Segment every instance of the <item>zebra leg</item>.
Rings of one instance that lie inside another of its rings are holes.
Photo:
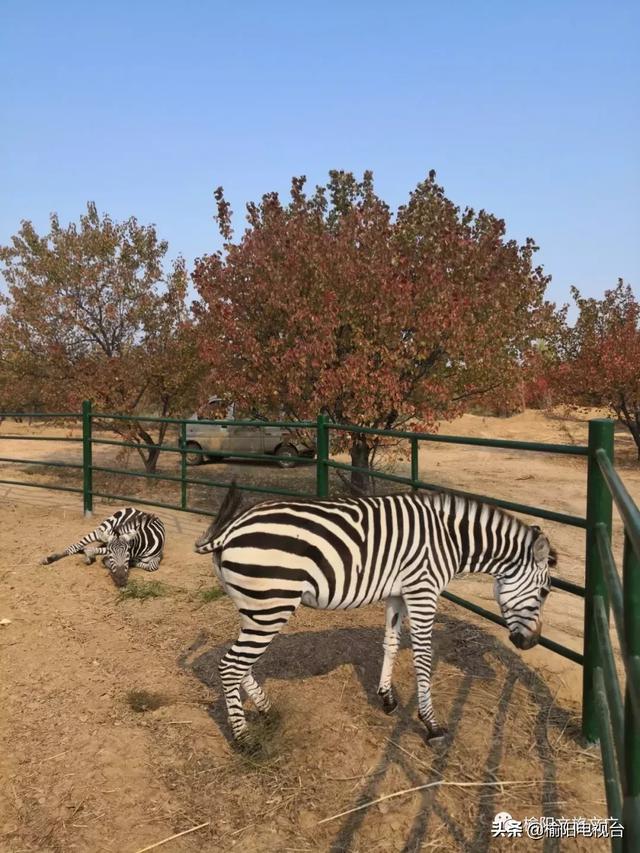
[[[104,541],[103,536],[103,532],[99,527],[77,542],[67,547],[64,551],[51,554],[41,559],[40,564],[47,565],[66,557],[84,551],[87,545],[97,541]]]
[[[273,639],[284,626],[299,603],[299,600],[285,607],[269,608],[269,617],[257,610],[252,615],[242,614],[241,628],[238,639],[223,657],[218,667],[223,687],[229,722],[234,737],[238,742],[247,739],[248,730],[240,692],[241,685],[245,687],[250,697],[261,711],[267,711],[269,706],[266,696],[253,677],[251,669],[266,650]],[[274,613],[281,614],[276,618],[272,618]]]
[[[66,552],[57,552],[44,557],[40,560],[40,564],[47,565],[59,560],[66,556],[67,556]]]
[[[397,709],[397,702],[394,696],[391,683],[393,666],[399,648],[402,623],[406,610],[403,600],[399,597],[389,597],[386,602],[386,618],[385,635],[383,644],[384,656],[378,691],[381,697],[384,711],[389,715]]]
[[[149,559],[143,559],[135,563],[135,566],[143,569],[148,572],[153,572],[158,570],[161,560],[161,556],[157,556]]]
[[[95,560],[97,556],[103,556],[108,553],[108,549],[103,546],[98,547],[88,547],[84,549],[84,561],[86,565],[91,565]]]
[[[410,621],[410,630],[417,681],[418,699],[418,716],[427,729],[429,742],[444,739],[448,728],[438,725],[433,708],[431,694],[432,637],[438,594],[437,590],[429,588],[410,593],[402,593]]]
[[[261,687],[255,679],[250,669],[242,680],[241,685],[260,713],[266,714],[270,711],[271,705],[269,700]]]

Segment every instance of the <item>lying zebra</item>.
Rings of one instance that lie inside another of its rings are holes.
[[[130,568],[136,566],[148,571],[156,571],[162,558],[165,541],[165,530],[162,521],[155,515],[137,510],[130,506],[119,510],[105,520],[93,531],[61,552],[54,553],[42,559],[41,564],[49,564],[67,556],[83,552],[87,566],[93,563],[97,556],[103,556],[104,563],[117,587],[126,585]]]
[[[252,675],[252,668],[300,604],[319,609],[348,609],[386,600],[386,623],[383,666],[378,691],[387,714],[397,707],[391,684],[393,663],[398,650],[403,616],[408,614],[417,680],[419,716],[431,741],[444,737],[447,730],[438,724],[431,699],[432,633],[438,597],[450,580],[464,572],[484,572],[495,577],[494,592],[515,647],[528,650],[539,641],[543,603],[550,590],[549,566],[556,565],[556,554],[538,526],[530,526],[494,506],[448,493],[410,493],[358,499],[272,501],[258,504],[236,515],[239,502],[233,483],[215,520],[195,545],[196,553],[212,553],[215,573],[240,612],[241,624],[239,638],[221,660],[219,668],[233,736],[240,741],[248,735],[240,693],[242,686],[261,712],[269,711],[270,702]]]

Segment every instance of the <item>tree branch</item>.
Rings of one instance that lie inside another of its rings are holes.
[[[457,402],[458,401],[469,397],[482,395],[499,387],[501,383],[495,383],[485,388],[481,389],[476,388],[458,395],[452,397],[452,400]]]

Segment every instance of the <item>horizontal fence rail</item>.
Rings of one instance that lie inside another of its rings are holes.
[[[363,427],[353,425],[329,424],[332,430],[383,437],[398,438],[439,443],[448,443],[487,447],[579,456],[587,456],[589,451],[588,446],[555,444],[548,444],[524,441],[501,439],[490,439],[475,437],[467,437],[393,430],[387,430]]]
[[[80,494],[84,494],[84,489],[80,487],[75,487],[63,486],[39,483],[31,483],[22,481],[7,479],[0,479],[0,484],[50,489],[50,490],[59,491],[71,492]]]
[[[0,457],[0,462],[7,462],[19,464],[34,465],[38,465],[48,467],[55,467],[80,469],[84,466],[80,463],[58,462],[60,461],[39,460],[23,459],[4,457]]]
[[[190,475],[188,461],[202,457],[274,462],[278,458],[269,453],[215,449],[207,450],[190,444],[187,426],[286,430],[295,435],[315,435],[315,461],[308,455],[286,455],[286,464],[316,465],[314,496],[291,489],[240,483],[237,488],[249,492],[293,498],[329,497],[329,471],[345,472],[418,490],[441,491],[443,487],[420,478],[419,447],[428,442],[582,457],[587,459],[587,504],[585,517],[454,489],[445,491],[529,516],[548,520],[587,530],[585,586],[554,577],[551,586],[584,599],[584,633],[582,654],[543,636],[539,639],[542,646],[583,667],[582,731],[589,742],[600,741],[609,814],[624,823],[624,839],[612,839],[613,849],[640,851],[640,513],[613,465],[613,421],[595,420],[589,423],[589,445],[570,445],[444,435],[331,423],[324,414],[315,421],[197,420],[93,412],[90,402],[83,403],[82,413],[0,413],[0,421],[7,417],[53,421],[81,420],[83,437],[0,434],[0,438],[27,441],[50,441],[82,444],[82,462],[38,460],[1,456],[0,462],[82,471],[82,486],[0,479],[1,484],[29,486],[82,494],[86,513],[91,514],[94,497],[215,516],[214,512],[189,505],[189,487],[227,489],[229,482]],[[356,466],[329,457],[332,438],[353,434],[409,442],[410,476],[401,476]],[[93,448],[109,446],[177,456],[179,474],[124,469],[93,462]],[[93,486],[94,473],[177,484],[180,488],[180,504],[111,493]],[[140,421],[178,427],[177,441],[157,444],[133,440],[124,433],[121,440],[94,435],[94,427],[123,429]],[[625,530],[622,581],[611,548],[612,508],[615,503]],[[445,589],[443,597],[493,623],[505,626],[504,618]],[[610,637],[609,612],[613,614],[624,666],[625,684],[620,684]]]
[[[142,422],[152,422],[179,425],[186,423],[201,425],[210,425],[226,427],[238,426],[280,428],[300,430],[309,429],[316,429],[316,421],[273,421],[242,419],[231,420],[225,419],[189,419],[169,418],[158,416],[136,416],[102,413],[94,413],[94,419],[102,421],[123,421],[131,423]]]
[[[440,594],[445,598],[477,614],[490,621],[503,627],[506,627],[506,621],[501,617],[486,609],[448,591],[449,590],[445,590]],[[583,665],[583,655],[559,644],[545,637],[541,636],[539,640],[539,644],[578,664]]]
[[[503,500],[456,489],[446,489],[447,492],[481,502],[494,505],[507,510],[554,521],[581,528],[586,528],[586,519],[580,517],[568,515],[514,502]],[[331,460],[326,463],[332,469],[361,473],[374,479],[410,485],[418,489],[433,491],[443,491],[443,487],[437,484],[426,482],[422,480],[393,475]]]
[[[80,413],[53,413],[33,412],[29,413],[11,412],[0,412],[0,421],[9,418],[16,420],[21,420],[25,418],[30,419],[41,419],[76,420],[82,417]]]
[[[186,511],[209,516],[215,513],[188,505],[188,487],[213,488],[227,488],[228,483],[214,479],[188,476],[187,457],[224,458],[230,455],[228,450],[208,450],[189,445],[187,431],[189,425],[220,427],[280,428],[304,432],[314,431],[316,439],[316,496],[321,498],[329,495],[329,470],[360,473],[373,479],[429,491],[442,490],[440,485],[420,479],[419,462],[419,449],[422,442],[436,442],[467,445],[499,449],[584,456],[590,451],[588,446],[538,443],[534,442],[440,435],[411,431],[378,429],[344,424],[333,424],[323,414],[315,421],[267,421],[252,419],[199,419],[195,421],[149,415],[138,418],[116,413],[94,412],[87,401],[81,414],[72,415],[75,419],[82,418],[83,438],[64,439],[83,443],[83,463],[52,463],[82,470],[85,511],[91,513],[94,497],[127,501],[133,500],[146,505]],[[329,458],[330,434],[363,434],[382,439],[405,440],[410,441],[410,476],[403,476],[362,468]],[[179,457],[180,474],[159,473],[155,471],[135,471],[93,463],[93,450],[95,446],[114,447],[170,454]],[[93,487],[93,474],[107,474],[154,482],[176,483],[180,488],[180,504],[110,493]],[[177,441],[155,444],[133,440],[108,438],[94,435],[94,424],[120,423],[133,425],[136,421],[179,427]],[[529,505],[459,490],[449,490],[459,496],[493,504],[503,509],[581,528],[588,526],[585,518]],[[253,493],[294,498],[303,498],[309,496],[296,490],[241,484],[237,488]],[[453,594],[446,594],[448,599],[502,625],[501,618]],[[582,663],[583,655],[543,637],[542,644],[577,663]],[[586,593],[583,586],[555,577],[551,584],[562,591],[584,597]],[[257,462],[273,462],[273,455],[258,452],[234,451],[232,458]],[[310,464],[309,456],[287,456],[288,461],[297,464]],[[30,439],[47,437],[24,436]]]
[[[68,442],[74,442],[79,443],[84,440],[80,437],[57,437],[53,438],[48,436],[30,436],[6,434],[0,434],[0,438],[24,441],[45,441]]]

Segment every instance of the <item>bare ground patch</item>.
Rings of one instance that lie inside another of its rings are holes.
[[[539,841],[490,839],[491,818],[502,809],[517,817],[546,815],[591,817],[606,814],[599,752],[585,749],[578,736],[581,669],[541,648],[522,654],[506,646],[500,630],[443,601],[436,632],[434,699],[453,736],[445,747],[427,748],[415,716],[415,684],[410,651],[405,641],[394,677],[401,706],[393,717],[383,715],[375,693],[381,660],[382,610],[379,606],[347,613],[299,612],[256,669],[278,709],[275,721],[259,730],[260,749],[255,756],[240,755],[230,744],[216,664],[236,635],[237,618],[230,600],[217,596],[208,560],[193,553],[193,542],[206,523],[203,518],[159,510],[169,530],[166,556],[156,577],[166,593],[156,598],[122,600],[103,569],[72,558],[50,566],[38,566],[38,558],[88,529],[77,497],[0,486],[0,617],[12,620],[1,629],[0,758],[4,783],[0,792],[0,851],[131,853],[184,829],[208,822],[209,826],[159,848],[169,851],[218,851],[236,847],[252,851],[482,851],[491,849],[538,850]],[[575,460],[444,446],[429,446],[421,457],[422,475],[442,483],[580,514],[584,511],[584,462]],[[525,422],[467,417],[449,432],[560,441],[557,422],[535,414]],[[554,591],[545,610],[547,635],[580,648],[581,600]],[[560,552],[562,576],[582,581],[583,531],[545,524]],[[230,480],[234,470],[261,483],[297,483],[314,475],[313,470],[211,465],[196,470]],[[396,791],[438,781],[483,783],[486,787],[434,787],[383,802],[323,824],[319,821]],[[454,582],[454,591],[486,604],[491,597],[491,584],[477,578]],[[605,842],[571,840],[571,850],[606,850]],[[632,468],[623,473],[632,494],[640,497],[640,475]],[[581,442],[584,421],[563,424]],[[143,584],[149,577],[135,569],[131,577]],[[108,514],[109,506],[100,504],[95,517]],[[29,442],[31,452],[47,442]],[[144,697],[162,697],[156,707]],[[135,695],[144,709],[131,707]],[[552,839],[544,849],[560,849]]]
[[[606,812],[598,753],[583,750],[577,737],[579,710],[576,700],[558,700],[560,677],[528,667],[530,659],[511,651],[485,627],[443,602],[437,626],[434,692],[442,716],[450,725],[452,741],[442,748],[427,748],[415,716],[415,685],[409,647],[400,651],[395,680],[401,707],[393,717],[383,715],[375,693],[381,660],[382,612],[380,606],[349,613],[300,612],[257,667],[274,701],[280,719],[261,733],[262,749],[255,757],[239,754],[231,745],[215,666],[236,633],[236,614],[227,597],[208,602],[196,593],[211,586],[209,562],[190,551],[197,525],[180,531],[174,526],[160,574],[170,594],[156,599],[121,601],[105,571],[70,558],[50,568],[36,563],[50,541],[65,541],[87,525],[77,511],[4,502],[2,529],[2,615],[12,620],[0,636],[3,661],[2,704],[3,773],[1,849],[9,851],[133,851],[187,828],[209,821],[207,828],[172,842],[164,849],[179,851],[219,851],[236,845],[251,851],[309,850],[354,851],[489,850],[491,818],[504,808],[516,816],[547,814],[593,816]],[[439,780],[506,784],[479,788],[436,787],[388,801],[323,824],[319,821],[389,793]],[[162,696],[157,708],[133,709],[131,696]]]

